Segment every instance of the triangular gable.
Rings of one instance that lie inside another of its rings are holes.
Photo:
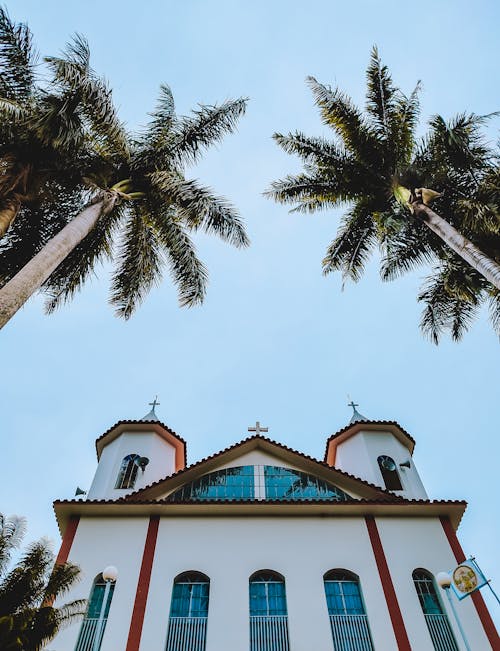
[[[248,438],[222,451],[204,459],[171,476],[150,485],[127,496],[124,501],[131,501],[139,499],[152,500],[161,500],[185,485],[194,481],[206,474],[225,468],[246,465],[274,465],[292,468],[317,477],[340,489],[354,499],[396,499],[393,494],[363,480],[340,470],[331,467],[327,464],[264,437],[257,435]]]

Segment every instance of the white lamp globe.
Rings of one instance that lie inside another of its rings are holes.
[[[439,584],[441,588],[446,589],[450,587],[451,583],[451,579],[450,575],[446,572],[439,572],[436,576],[436,580],[438,584]]]
[[[102,573],[103,579],[106,581],[115,582],[117,579],[118,575],[118,571],[116,567],[110,565],[105,568]]]

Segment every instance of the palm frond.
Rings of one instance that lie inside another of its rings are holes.
[[[490,319],[495,332],[500,336],[500,292],[496,291],[488,297]]]
[[[172,160],[184,163],[193,163],[197,161],[202,151],[221,140],[226,134],[234,132],[240,117],[245,113],[247,101],[246,97],[235,100],[227,101],[218,106],[201,105],[199,109],[195,110],[192,117],[184,117],[177,120],[168,151]]]
[[[364,270],[365,265],[371,253],[371,248],[376,240],[376,231],[372,216],[372,208],[370,204],[360,200],[353,206],[343,218],[336,237],[329,246],[322,263],[324,275],[341,269],[343,280],[350,279],[355,282],[359,280]]]
[[[51,601],[57,596],[61,597],[71,589],[79,579],[80,575],[80,568],[76,565],[68,562],[63,564],[55,564],[49,577],[45,584],[43,600],[46,601]]]
[[[387,66],[383,65],[379,56],[377,47],[373,46],[371,54],[370,63],[367,69],[367,102],[366,107],[369,114],[373,116],[375,129],[384,139],[389,140],[391,133],[391,128],[392,114],[394,110],[394,98],[396,91],[389,73]]]
[[[175,218],[175,211],[164,208],[163,212],[151,214],[156,234],[162,246],[163,252],[167,259],[172,279],[178,290],[179,305],[190,307],[202,303],[205,296],[208,277],[207,271],[202,262],[198,259],[194,245],[182,226]]]
[[[110,152],[123,156],[127,159],[129,155],[128,139],[123,125],[118,118],[112,98],[112,93],[106,82],[97,76],[90,66],[90,53],[87,41],[80,35],[76,35],[68,45],[66,51],[62,57],[46,57],[45,60],[54,75],[54,81],[65,89],[68,101],[64,108],[71,107],[71,101],[75,102],[75,108],[79,107],[91,126],[92,134],[110,148]]]
[[[175,112],[175,105],[173,95],[169,86],[161,83],[159,96],[155,110],[151,114],[152,119],[149,123],[147,129],[147,139],[153,143],[153,148],[163,147],[173,125],[176,119]]]
[[[162,257],[161,247],[145,208],[141,209],[136,207],[129,216],[124,226],[116,256],[117,266],[112,279],[110,302],[116,309],[116,315],[128,319],[139,304],[143,301],[145,296],[154,285],[158,285],[161,279]]]
[[[201,230],[213,234],[237,247],[249,246],[249,240],[245,230],[243,222],[234,207],[225,200],[214,196],[209,189],[199,186],[196,181],[184,179],[181,175],[175,173],[162,171],[153,173],[150,178],[160,197],[175,207],[178,218],[192,231]]]
[[[436,254],[429,242],[429,236],[430,232],[425,225],[414,220],[406,218],[401,223],[401,227],[399,231],[391,233],[389,237],[383,235],[381,243],[381,248],[383,254],[380,271],[382,279],[386,281],[393,280],[423,264],[429,264],[435,261]]]
[[[319,107],[324,123],[332,127],[340,137],[347,151],[367,165],[371,166],[381,162],[381,150],[380,141],[375,132],[370,129],[359,110],[355,107],[350,98],[338,89],[333,89],[321,84],[313,77],[308,77],[307,81],[313,93],[316,103]]]
[[[8,99],[3,97],[0,100],[0,119],[7,122],[18,122],[28,118],[29,112],[26,106],[12,99]]]
[[[33,93],[37,55],[33,45],[31,32],[26,24],[21,23],[15,24],[10,18],[5,8],[0,6],[0,94],[4,99],[17,100],[25,100]]]
[[[420,325],[423,333],[431,339],[437,345],[443,333],[449,331],[455,341],[460,340],[470,326],[476,314],[481,301],[481,292],[470,291],[464,294],[463,287],[455,284],[452,277],[453,271],[449,266],[445,265],[435,269],[432,275],[427,278],[423,289],[416,298],[425,304]]]
[[[411,164],[413,154],[416,148],[416,130],[420,113],[420,102],[419,98],[421,87],[421,82],[419,81],[408,98],[402,92],[398,92],[395,98],[395,106],[391,116],[390,130],[388,141],[393,149],[394,165],[396,172],[406,168]]]
[[[323,138],[313,137],[309,137],[300,132],[296,132],[286,136],[279,133],[273,134],[273,138],[278,145],[288,154],[296,154],[306,163],[314,163],[317,165],[326,165],[331,167],[343,164],[347,157],[345,151],[336,145]]]

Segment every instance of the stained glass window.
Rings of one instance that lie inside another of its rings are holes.
[[[175,492],[168,499],[172,501],[233,500],[241,499],[280,500],[337,500],[342,501],[350,499],[349,495],[333,485],[314,476],[293,469],[281,467],[255,465],[257,466],[242,466],[223,469],[203,476],[197,480],[184,486]]]

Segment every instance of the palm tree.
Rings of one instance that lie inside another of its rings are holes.
[[[64,605],[55,607],[53,602],[62,596],[73,586],[79,575],[79,568],[69,563],[54,566],[54,558],[46,540],[41,540],[30,545],[15,566],[9,569],[12,554],[20,545],[25,533],[25,522],[23,518],[14,517],[8,518],[0,514],[0,648],[4,651],[40,651],[55,636],[60,628],[84,614],[85,601],[74,601]]]
[[[460,115],[448,123],[438,116],[431,119],[428,136],[419,142],[416,137],[419,113],[419,83],[408,97],[395,87],[386,66],[382,64],[375,47],[367,71],[367,97],[366,114],[362,113],[340,89],[332,89],[319,83],[312,76],[308,80],[323,120],[337,134],[334,141],[306,136],[299,132],[286,135],[274,134],[275,141],[288,153],[299,155],[305,164],[305,171],[273,183],[267,195],[282,203],[296,203],[295,211],[308,212],[350,204],[349,210],[343,217],[336,237],[328,248],[323,264],[324,274],[341,269],[344,278],[357,281],[373,248],[378,246],[382,253],[382,277],[389,279],[422,263],[433,262],[441,267],[451,261],[455,267],[464,268],[475,278],[479,275],[488,298],[496,305],[500,283],[500,235],[497,221],[484,219],[484,211],[465,212],[465,202],[474,200],[482,181],[495,167],[491,151],[482,142],[481,131],[485,118],[472,115]],[[433,199],[439,213],[428,207]],[[425,291],[421,298],[427,300]]]
[[[97,172],[91,167],[105,164],[105,152],[111,148],[124,152],[126,145],[123,129],[118,121],[106,85],[93,74],[87,74],[86,83],[76,91],[56,78],[48,85],[41,84],[37,64],[38,56],[33,45],[32,35],[27,25],[13,23],[4,8],[0,8],[0,238],[6,233],[24,205],[29,206],[48,199],[59,188],[75,189],[81,182],[82,177]],[[69,49],[77,57],[82,40],[77,36]],[[93,143],[89,138],[89,126],[95,139]],[[97,143],[99,147],[99,156],[94,155]],[[57,187],[50,183],[57,179]]]
[[[199,230],[214,234],[238,247],[249,244],[241,218],[227,201],[214,195],[212,191],[185,177],[185,168],[197,161],[205,148],[221,140],[224,134],[234,132],[238,118],[245,112],[246,99],[227,101],[218,106],[201,106],[188,118],[175,115],[173,96],[168,86],[161,86],[159,102],[145,131],[136,135],[126,134],[112,111],[112,121],[107,120],[107,105],[111,103],[110,91],[98,92],[104,88],[90,67],[88,44],[79,36],[62,57],[50,57],[46,60],[62,93],[78,99],[87,146],[81,157],[86,164],[79,167],[79,184],[69,189],[55,173],[47,185],[55,190],[56,198],[28,207],[12,227],[7,243],[0,247],[0,266],[6,270],[0,280],[4,285],[0,290],[0,329],[32,294],[41,288],[49,294],[48,312],[74,295],[101,260],[114,258],[117,263],[112,282],[111,301],[120,317],[129,318],[153,284],[160,282],[164,262],[168,264],[174,283],[178,286],[180,304],[190,306],[202,302],[206,291],[207,271],[197,256],[190,234]],[[62,218],[56,197],[62,197],[64,206],[71,207],[61,230],[54,235]],[[23,230],[31,258],[18,261],[19,243],[23,249]],[[26,233],[32,221],[43,225],[34,239]]]

